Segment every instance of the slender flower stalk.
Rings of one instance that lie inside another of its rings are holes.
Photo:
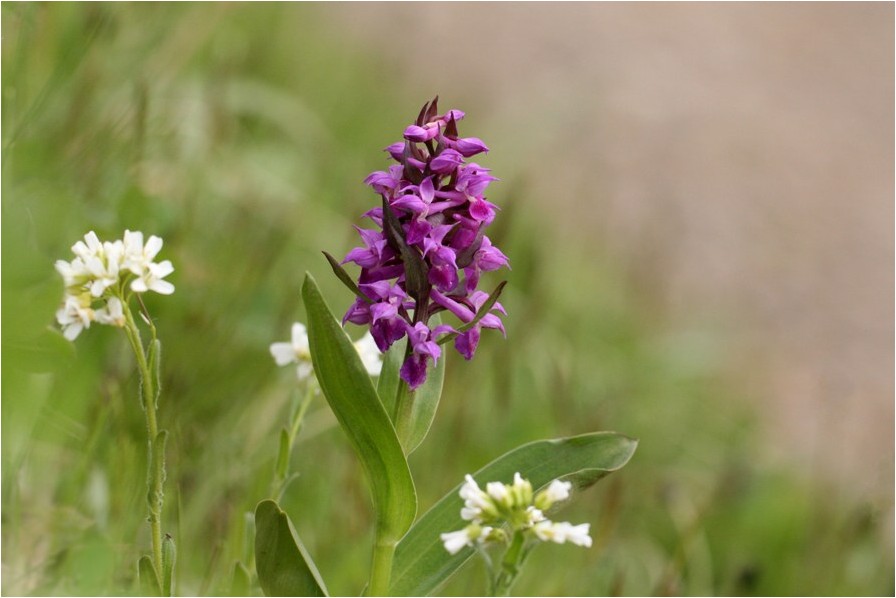
[[[140,379],[140,402],[145,418],[147,434],[147,499],[152,547],[150,560],[155,580],[146,581],[153,590],[170,597],[174,565],[174,540],[163,532],[166,430],[159,430],[158,415],[160,387],[159,380],[161,348],[156,329],[139,295],[150,290],[165,295],[174,292],[174,285],[163,279],[174,270],[170,261],[153,262],[163,243],[159,237],[151,236],[144,245],[142,232],[125,231],[123,239],[102,243],[92,230],[71,248],[76,257],[70,263],[60,259],[55,265],[65,284],[64,298],[56,316],[66,338],[72,341],[93,322],[122,328],[133,351]],[[130,303],[133,298],[138,302],[141,317],[150,330],[150,342],[144,346]]]

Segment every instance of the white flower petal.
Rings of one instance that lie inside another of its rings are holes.
[[[147,261],[151,261],[159,252],[163,245],[163,240],[157,236],[153,235],[149,237],[143,250],[144,257]]]
[[[160,280],[152,280],[148,286],[149,290],[151,290],[157,293],[164,295],[169,295],[173,293],[175,289],[174,285],[168,281]]]
[[[309,377],[313,370],[311,363],[304,361],[300,361],[297,366],[297,377],[300,381],[305,379]]]
[[[443,533],[439,536],[443,542],[445,548],[451,555],[455,554],[466,546],[470,546],[471,542],[467,528],[453,532]]]
[[[297,357],[295,352],[291,343],[278,342],[270,345],[270,352],[275,361],[278,366],[283,366],[297,362]]]

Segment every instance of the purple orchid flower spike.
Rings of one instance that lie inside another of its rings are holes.
[[[342,321],[369,326],[377,346],[384,351],[401,338],[408,337],[408,352],[399,374],[412,390],[424,383],[428,369],[442,357],[442,344],[453,338],[455,348],[467,359],[473,358],[483,329],[504,330],[500,315],[505,314],[503,307],[477,288],[481,275],[510,265],[507,257],[483,233],[495,217],[498,207],[484,197],[490,183],[497,180],[487,169],[466,159],[489,151],[485,143],[477,137],[459,137],[457,125],[466,115],[456,108],[439,115],[436,99],[424,105],[415,121],[403,130],[403,139],[384,148],[395,164],[374,172],[363,181],[382,197],[381,204],[365,213],[376,229],[356,228],[364,244],[349,251],[342,263],[353,263],[362,268],[355,291],[360,295],[347,311]],[[429,318],[442,310],[453,314],[463,323],[459,331],[446,324],[430,329]],[[488,302],[487,314],[478,314]]]

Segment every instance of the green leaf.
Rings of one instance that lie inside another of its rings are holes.
[[[405,338],[394,343],[383,356],[383,365],[378,379],[377,392],[386,412],[391,418],[394,413],[396,399],[399,387],[401,383],[400,374],[400,368],[404,360],[407,343],[407,339]]]
[[[173,539],[170,535],[166,534],[162,543],[162,563],[163,567],[162,578],[162,589],[165,596],[172,596],[172,586],[173,572],[176,562],[176,547]]]
[[[531,482],[535,492],[555,479],[564,478],[571,481],[578,490],[590,486],[606,475],[624,466],[635,451],[638,441],[615,433],[598,432],[573,437],[533,442],[519,447],[500,457],[474,474],[474,478],[481,486],[490,481],[510,482],[514,473],[518,472]],[[433,592],[465,563],[474,553],[473,548],[466,548],[451,556],[444,548],[439,534],[461,529],[468,523],[459,516],[463,502],[458,496],[459,484],[422,516],[397,546],[389,594],[399,596],[425,596]]]
[[[143,555],[138,562],[138,576],[141,595],[146,596],[161,596],[160,585],[158,575],[149,556]]]
[[[399,393],[409,393],[407,386],[400,378],[400,368],[405,357],[406,339],[394,344],[383,357],[383,367],[379,378],[377,391],[385,409],[396,426],[398,435],[406,454],[412,453],[424,440],[432,424],[442,392],[445,373],[446,356],[444,352],[436,366],[429,371],[425,382],[419,388],[405,396]],[[411,411],[404,429],[396,422],[396,404],[400,399],[403,404],[406,402]],[[439,314],[430,317],[430,329],[442,323]]]
[[[306,274],[302,292],[308,319],[309,344],[316,375],[329,404],[359,457],[368,478],[374,502],[378,542],[397,542],[412,525],[416,512],[416,494],[409,468],[392,424],[352,343],[326,304],[311,274]]]
[[[341,282],[351,291],[357,296],[369,304],[374,302],[362,292],[352,278],[335,258],[327,252],[322,252],[329,263],[334,273]]]
[[[266,596],[328,596],[327,591],[318,571],[299,538],[289,518],[273,500],[264,500],[258,504],[255,514],[255,525],[256,529],[255,544],[256,568],[260,584]]]
[[[482,318],[486,316],[495,304],[503,291],[507,281],[502,281],[491,293],[488,300],[481,306],[471,321],[457,328],[457,332],[453,332],[444,336],[438,340],[438,344],[443,345],[455,339],[460,334],[472,329]]]
[[[232,596],[251,596],[251,575],[247,567],[242,562],[238,561],[234,565],[234,567],[229,595]]]

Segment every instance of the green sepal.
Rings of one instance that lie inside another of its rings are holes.
[[[328,596],[326,587],[313,561],[307,552],[286,513],[280,509],[276,502],[270,499],[259,502],[255,512],[255,547],[256,569],[260,585],[267,596]]]

